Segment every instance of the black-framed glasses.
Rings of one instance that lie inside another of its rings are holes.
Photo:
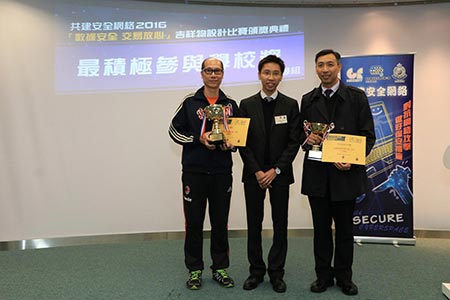
[[[223,70],[221,69],[214,69],[210,68],[206,68],[202,70],[205,74],[210,75],[212,75],[214,73],[216,75],[221,75],[223,74]]]

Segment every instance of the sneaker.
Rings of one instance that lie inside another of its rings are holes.
[[[213,272],[213,280],[217,281],[220,285],[227,288],[234,287],[234,282],[232,278],[228,275],[226,270],[224,269],[218,269]]]
[[[187,282],[186,283],[187,288],[191,290],[197,290],[201,288],[201,280],[202,272],[201,270],[197,270],[195,271],[191,271],[189,274],[189,278]]]

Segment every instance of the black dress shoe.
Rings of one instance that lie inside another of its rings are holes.
[[[358,293],[358,289],[356,285],[351,281],[341,282],[342,281],[337,281],[337,286],[339,286],[344,294],[349,295],[357,295]]]
[[[272,287],[274,291],[279,293],[283,293],[285,292],[287,288],[286,284],[283,280],[282,278],[274,278],[276,279],[271,279],[271,281]]]
[[[258,277],[254,275],[250,275],[245,281],[243,287],[244,290],[252,290],[256,288],[259,284],[260,283],[264,281],[263,277]]]
[[[310,289],[312,292],[319,293],[326,291],[328,287],[330,287],[334,285],[334,280],[328,281],[322,279],[318,279],[312,283]]]

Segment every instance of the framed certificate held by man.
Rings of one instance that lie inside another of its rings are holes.
[[[323,143],[322,150],[322,162],[335,162],[348,163],[362,165],[366,165],[366,137],[364,136],[350,135],[346,134],[330,133]]]
[[[239,147],[245,147],[246,145],[247,136],[250,120],[250,118],[237,118],[231,117],[233,118],[228,118],[228,130],[226,130],[222,124],[221,124],[226,140],[234,146]]]

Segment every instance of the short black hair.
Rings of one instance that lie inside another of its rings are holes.
[[[261,72],[262,68],[263,68],[264,64],[271,63],[275,63],[279,65],[280,67],[281,72],[283,75],[285,68],[285,64],[283,60],[275,55],[268,55],[261,60],[258,65],[258,72]]]
[[[215,57],[209,57],[205,59],[204,59],[201,65],[201,69],[202,71],[205,67],[205,63],[207,60],[214,59],[218,60],[220,62],[222,70],[224,70],[223,62],[219,59]]]
[[[337,62],[339,63],[340,61],[341,56],[339,52],[335,51],[332,49],[323,49],[316,54],[315,59],[315,63],[317,63],[318,58],[325,55],[332,54],[336,57]]]

